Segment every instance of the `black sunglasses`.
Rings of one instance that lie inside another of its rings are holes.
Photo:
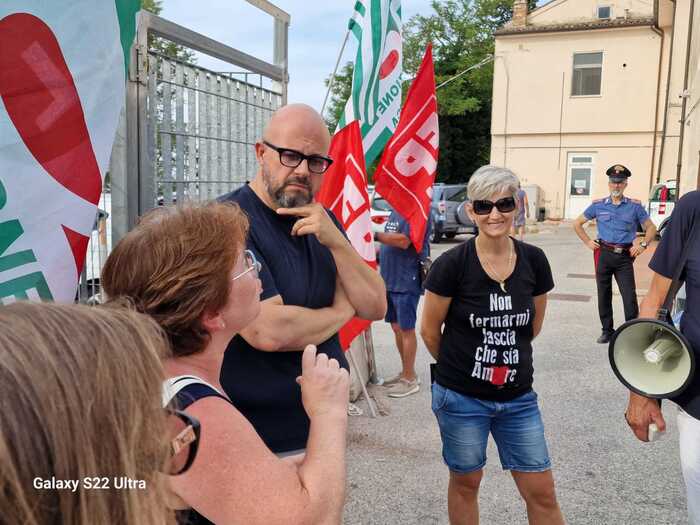
[[[309,171],[316,174],[323,174],[330,166],[334,161],[327,157],[319,155],[307,155],[295,150],[276,146],[264,140],[263,141],[264,145],[278,152],[281,164],[287,167],[296,168],[306,159]]]
[[[472,201],[473,212],[478,215],[485,215],[490,214],[495,205],[499,212],[506,213],[514,211],[516,207],[516,200],[512,197],[508,197],[506,198],[502,198],[495,202],[487,200],[476,200]]]
[[[185,464],[177,471],[167,473],[173,476],[182,474],[190,468],[194,461],[197,454],[201,433],[201,426],[199,420],[192,416],[180,410],[167,410],[168,413],[177,417],[184,423],[185,428],[178,433],[170,442],[170,454],[172,458],[187,448],[188,452],[187,458]]]

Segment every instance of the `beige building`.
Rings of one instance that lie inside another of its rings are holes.
[[[541,204],[550,218],[576,218],[593,199],[607,195],[606,169],[613,164],[625,164],[633,173],[626,193],[645,202],[653,183],[677,178],[680,138],[684,134],[681,173],[681,193],[697,187],[699,138],[700,126],[694,122],[700,113],[697,107],[698,89],[692,90],[700,80],[698,68],[699,13],[692,13],[693,24],[689,24],[692,0],[554,0],[529,13],[526,0],[514,0],[514,19],[496,33],[493,100],[491,163],[511,167],[526,185],[537,185],[541,191]],[[688,46],[689,28],[696,27]],[[685,126],[678,123],[685,111]]]

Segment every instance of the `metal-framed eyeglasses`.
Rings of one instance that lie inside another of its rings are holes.
[[[254,254],[251,250],[245,250],[244,255],[244,263],[245,269],[241,272],[233,277],[231,281],[234,281],[249,273],[253,272],[253,277],[257,278],[261,269],[261,264],[256,258]]]
[[[276,151],[279,155],[280,163],[284,166],[292,168],[297,168],[306,159],[309,171],[315,174],[324,174],[333,162],[331,158],[316,154],[308,155],[293,149],[279,147],[272,144],[267,141],[263,140],[264,145]]]

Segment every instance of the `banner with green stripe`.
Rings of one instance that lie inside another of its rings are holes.
[[[0,4],[0,178],[0,305],[20,299],[73,301],[93,227],[121,111],[125,102],[125,81],[130,47],[134,37],[139,0],[72,0],[67,2],[39,0],[3,0]]]
[[[367,164],[371,163],[381,152],[396,128],[398,122],[401,102],[402,47],[401,28],[401,0],[357,0],[348,27],[357,44],[357,51],[352,82],[352,92],[338,126],[338,130],[354,120],[359,120]]]

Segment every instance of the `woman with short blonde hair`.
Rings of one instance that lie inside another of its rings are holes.
[[[448,494],[448,510],[451,525],[473,525],[478,523],[478,492],[485,464],[488,438],[491,434],[497,445],[502,468],[510,471],[525,502],[530,523],[563,524],[563,518],[557,502],[544,430],[536,394],[533,389],[532,341],[539,333],[543,324],[548,293],[554,286],[549,264],[542,249],[510,238],[509,234],[517,206],[515,197],[519,187],[518,179],[509,169],[486,165],[474,173],[468,183],[468,213],[478,228],[479,235],[444,253],[434,263],[428,276],[421,325],[421,335],[429,351],[436,360],[431,404],[441,432],[444,460],[450,471]]]
[[[160,391],[163,374],[161,362],[167,347],[160,328],[148,317],[125,309],[20,302],[0,308],[0,522],[27,525],[91,525],[95,524],[160,525],[171,522],[164,498],[164,478],[158,473],[165,468],[168,452],[166,440],[166,416],[160,402]]]

